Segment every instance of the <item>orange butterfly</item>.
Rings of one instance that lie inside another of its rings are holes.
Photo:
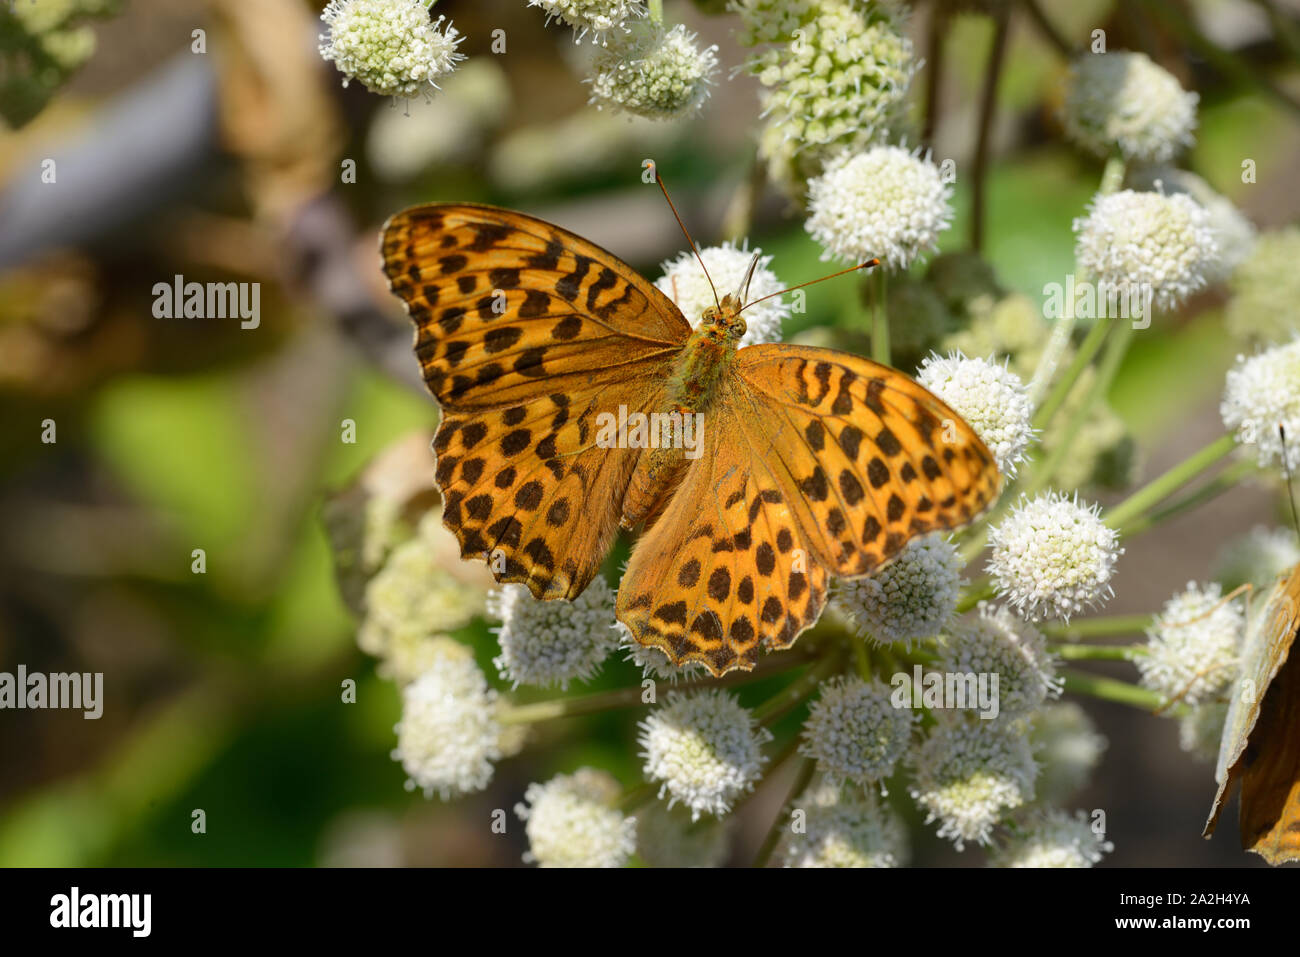
[[[1235,781],[1241,779],[1239,822],[1242,847],[1260,854],[1271,865],[1300,859],[1300,663],[1288,657],[1300,626],[1300,564],[1277,578],[1260,613],[1250,621],[1242,651],[1241,687],[1229,703],[1215,775],[1219,785],[1203,835],[1208,838],[1214,831],[1228,793]]]
[[[458,537],[463,557],[488,560],[498,582],[524,582],[538,599],[574,598],[594,577],[618,528],[644,527],[618,591],[617,615],[640,644],[661,648],[675,664],[701,662],[715,675],[754,668],[760,647],[788,648],[821,614],[829,575],[856,577],[871,574],[916,535],[966,524],[996,497],[1002,481],[992,457],[974,431],[940,400],[900,372],[852,354],[782,343],[735,347],[745,328],[738,296],[725,296],[694,329],[670,299],[615,256],[564,229],[520,213],[473,204],[432,204],[400,212],[383,227],[384,272],[416,325],[415,349],[428,387],[444,411],[434,444],[446,526]],[[608,426],[649,420],[673,423],[647,442],[644,430]],[[702,426],[696,456],[678,440],[694,421]]]

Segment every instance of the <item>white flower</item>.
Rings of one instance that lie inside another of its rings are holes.
[[[828,781],[838,783],[845,780],[862,785],[878,782],[890,776],[898,759],[905,753],[911,740],[915,712],[892,705],[890,688],[879,681],[866,682],[858,677],[841,676],[822,684],[819,698],[813,703],[803,729],[803,741],[799,748],[800,754],[816,760]]]
[[[444,799],[484,789],[493,775],[493,763],[504,756],[502,744],[507,734],[498,719],[499,697],[487,684],[468,647],[446,638],[436,640],[430,651],[428,666],[422,675],[402,689],[402,717],[396,726],[397,746],[392,754],[408,775],[407,789],[421,788],[428,798],[437,790]]]
[[[614,805],[621,793],[617,782],[606,772],[589,768],[582,768],[570,775],[558,775],[544,784],[533,783],[525,790],[525,802],[515,805],[515,812],[525,823],[530,848],[523,860],[545,867],[622,867],[636,848],[636,819],[626,817]]]
[[[1024,382],[1004,364],[981,358],[967,358],[959,352],[944,358],[934,354],[925,359],[917,375],[917,381],[941,399],[970,424],[993,455],[1001,472],[1008,476],[1014,476],[1018,462],[1022,460],[1035,432],[1031,424],[1033,409]]]
[[[752,789],[766,761],[760,746],[772,736],[765,729],[755,728],[752,715],[723,690],[711,689],[688,694],[670,693],[663,704],[639,724],[645,776],[661,783],[660,796],[669,795],[669,807],[680,801],[690,810],[694,820],[703,812],[718,816],[728,813],[736,797]]]
[[[1231,279],[1232,298],[1228,302],[1225,319],[1228,331],[1234,336],[1267,345],[1278,344],[1294,336],[1300,326],[1295,313],[1296,304],[1300,299],[1300,271],[1295,267],[1300,258],[1300,227],[1289,226],[1284,228],[1263,233],[1249,249],[1249,256],[1238,266]]]
[[[884,868],[903,866],[907,861],[909,850],[906,831],[898,817],[884,801],[857,788],[840,786],[824,781],[811,787],[795,802],[796,808],[805,812],[804,829],[789,833],[783,847],[784,866],[800,868]]]
[[[1071,814],[1058,808],[1043,808],[1026,815],[1013,838],[990,854],[991,866],[1013,868],[1089,868],[1100,862],[1104,855],[1113,850],[1113,844],[1094,831],[1091,820],[1083,810]]]
[[[1208,701],[1192,708],[1179,719],[1179,741],[1181,750],[1189,753],[1198,760],[1211,763],[1217,761],[1228,708],[1228,701]]]
[[[1235,433],[1242,444],[1255,446],[1258,463],[1262,466],[1282,465],[1283,443],[1278,427],[1283,425],[1287,434],[1286,449],[1286,465],[1293,474],[1300,470],[1300,336],[1285,345],[1275,347],[1249,358],[1238,356],[1237,365],[1227,373],[1224,395],[1220,408],[1226,428]]]
[[[546,14],[547,25],[555,18],[574,28],[576,42],[580,42],[590,32],[594,41],[605,42],[605,34],[613,30],[620,29],[626,32],[626,21],[644,15],[644,9],[637,0],[529,0],[529,5],[541,8]]]
[[[650,802],[637,816],[637,853],[648,866],[666,868],[690,867],[695,868],[713,868],[722,866],[729,852],[733,820],[712,821],[706,824],[694,823],[683,809],[671,809],[658,802]]]
[[[394,548],[382,567],[365,586],[365,616],[358,634],[358,644],[367,653],[383,657],[394,642],[418,634],[429,635],[459,629],[484,611],[485,589],[456,576],[459,570],[448,566],[449,557],[441,548],[441,544],[422,534]],[[451,555],[450,561],[460,565],[458,555]],[[449,539],[451,534],[439,529]]]
[[[904,642],[935,635],[948,622],[959,599],[963,562],[956,549],[937,532],[910,540],[893,561],[868,577],[842,581],[838,588],[838,605],[851,615],[856,625],[877,642]]]
[[[1192,706],[1211,700],[1223,693],[1235,674],[1238,650],[1244,627],[1243,615],[1232,601],[1222,601],[1220,587],[1216,582],[1202,587],[1190,582],[1186,589],[1169,600],[1148,630],[1148,654],[1135,658],[1142,685],[1161,694],[1168,700],[1177,700]]]
[[[1090,274],[1098,285],[1109,284],[1125,297],[1149,295],[1160,310],[1172,309],[1207,284],[1207,275],[1214,273],[1219,253],[1206,210],[1186,195],[1125,190],[1095,197],[1086,216],[1073,221],[1077,236],[1076,257],[1079,266]]]
[[[737,0],[733,5],[744,26],[739,40],[747,46],[762,47],[744,66],[762,85],[762,128],[759,135],[759,157],[767,163],[769,176],[789,193],[798,192],[799,184],[819,171],[823,161],[835,152],[864,150],[884,137],[902,114],[911,81],[918,67],[910,42],[889,5],[845,0],[796,0]]]
[[[825,173],[809,182],[807,231],[825,248],[823,259],[834,257],[858,263],[877,257],[891,269],[903,270],[924,253],[936,248],[939,234],[948,227],[953,211],[950,200],[953,188],[944,182],[935,163],[898,146],[878,146],[856,155],[844,155],[828,163]]]
[[[1268,587],[1277,576],[1300,563],[1300,544],[1294,531],[1286,527],[1270,528],[1258,524],[1247,533],[1228,542],[1220,551],[1215,561],[1213,577],[1228,591],[1248,582],[1260,588]]]
[[[1183,91],[1176,78],[1142,53],[1117,52],[1102,54],[1084,54],[1072,65],[1063,113],[1067,135],[1088,150],[1103,156],[1117,150],[1126,160],[1150,163],[1165,163],[1193,142],[1198,95]]]
[[[1096,767],[1108,744],[1107,739],[1098,733],[1094,724],[1082,707],[1072,701],[1049,704],[1035,714],[1030,738],[1034,752],[1041,766],[1041,772],[1037,784],[1038,795],[1043,801],[1052,802],[1066,799],[1085,784],[1091,771]]]
[[[1154,166],[1135,171],[1128,179],[1134,188],[1166,194],[1185,194],[1206,210],[1210,232],[1215,241],[1217,253],[1206,265],[1206,278],[1210,283],[1220,282],[1228,278],[1240,264],[1250,256],[1256,241],[1255,227],[1236,207],[1230,200],[1213,190],[1205,180],[1193,173],[1167,166]]]
[[[591,103],[653,119],[683,118],[696,114],[708,96],[710,84],[718,68],[716,45],[700,49],[695,35],[679,24],[665,31],[661,25],[651,24],[635,30],[629,39],[608,46],[598,54],[593,65]]]
[[[506,585],[488,596],[488,613],[503,623],[495,629],[502,653],[493,661],[503,679],[510,681],[517,687],[521,684],[567,687],[570,680],[586,681],[593,677],[606,657],[619,646],[619,633],[614,626],[613,594],[605,580],[597,576],[578,597],[572,600],[536,600],[525,586],[514,584]]]
[[[943,638],[937,670],[952,674],[998,674],[997,696],[999,716],[1012,717],[1024,715],[1041,705],[1046,699],[1060,694],[1062,682],[1056,675],[1055,661],[1048,651],[1045,638],[1037,629],[1019,619],[1003,607],[994,607],[982,602],[977,615],[965,617],[952,624]]]
[[[453,71],[457,62],[465,58],[456,49],[463,38],[449,22],[443,31],[444,16],[431,21],[427,6],[419,0],[331,0],[320,16],[329,26],[329,35],[321,37],[320,54],[344,73],[343,86],[356,79],[372,92],[384,96],[409,97],[435,86],[437,79]]]
[[[700,255],[720,297],[732,293],[745,294],[740,287],[754,257],[760,256],[748,289],[747,303],[781,291],[786,287],[770,269],[771,256],[762,256],[760,249],[749,250],[747,242],[737,247],[729,241],[721,245],[701,248]],[[674,301],[693,328],[698,328],[705,309],[716,306],[713,291],[695,255],[688,251],[662,264],[664,275],[656,281],[656,286]],[[783,296],[776,296],[744,311],[747,330],[738,343],[738,347],[780,340],[782,324],[790,315],[791,309]]]
[[[938,837],[952,839],[960,852],[967,840],[988,844],[994,825],[1009,811],[1032,800],[1037,769],[1025,734],[1016,722],[982,721],[954,712],[938,712],[936,724],[914,758],[915,774],[911,796],[927,813],[926,822],[939,821]]]
[[[992,551],[987,566],[998,594],[1010,601],[1030,622],[1050,618],[1064,619],[1106,601],[1114,594],[1110,582],[1118,556],[1122,554],[1117,534],[1102,521],[1098,507],[1057,492],[1051,492],[1024,500],[989,534]]]

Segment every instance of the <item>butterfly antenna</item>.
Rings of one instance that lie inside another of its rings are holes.
[[[1300,535],[1300,517],[1298,517],[1295,492],[1286,440],[1285,426],[1279,423],[1278,427],[1282,450],[1282,462],[1287,484],[1288,496],[1291,506],[1293,525],[1298,535]]]
[[[749,288],[761,258],[761,252],[756,251],[753,255],[741,284],[737,291],[737,297],[740,302],[744,302],[748,295]]]
[[[716,306],[720,309],[720,302],[714,285],[705,265],[700,252],[685,226],[669,195],[664,182],[658,171],[657,163],[655,169],[655,179],[661,190],[681,230],[686,238],[691,249],[699,262],[712,291]]]
[[[773,297],[780,296],[798,289],[824,281],[836,278],[849,273],[879,265],[880,261],[877,257],[867,261],[820,278],[801,283],[770,294],[748,303],[739,310],[741,312],[750,307]],[[757,261],[757,257],[750,267],[751,274]]]

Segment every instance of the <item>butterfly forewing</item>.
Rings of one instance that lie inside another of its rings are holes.
[[[404,211],[388,221],[382,239],[385,273],[416,325],[415,348],[428,386],[445,413],[435,439],[438,484],[444,496],[444,522],[458,537],[464,557],[486,559],[498,580],[525,582],[536,597],[573,598],[587,586],[610,544],[638,450],[597,447],[599,415],[660,408],[665,371],[690,328],[669,300],[609,253],[557,227],[517,213],[472,205],[437,204]]]
[[[662,648],[675,660],[700,661],[716,674],[754,667],[759,647],[784,648],[819,618],[829,574],[861,577],[895,556],[912,537],[933,529],[953,529],[970,521],[995,498],[1001,481],[989,453],[970,427],[934,396],[896,371],[853,355],[793,346],[760,344],[739,351],[724,402],[706,418],[705,454],[690,472],[662,519],[638,542],[620,588],[618,614],[639,641]]]

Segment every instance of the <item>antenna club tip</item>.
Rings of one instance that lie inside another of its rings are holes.
[[[872,258],[860,264],[856,269],[866,269],[880,265],[880,261],[879,258]]]

